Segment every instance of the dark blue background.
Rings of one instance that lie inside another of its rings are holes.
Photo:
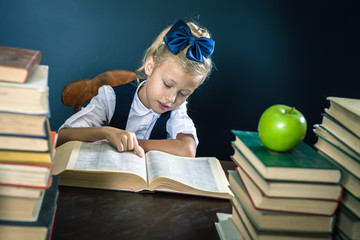
[[[360,63],[359,38],[360,9],[357,1],[328,1],[310,0],[298,1],[280,0],[276,1],[262,0],[213,1],[203,0],[164,1],[160,0],[147,1],[141,0],[124,1],[108,0],[0,0],[0,45],[42,50],[42,63],[50,66],[49,78],[51,117],[51,126],[54,131],[72,114],[73,109],[64,106],[61,101],[61,91],[69,81],[79,78],[90,78],[104,71],[115,69],[137,70],[144,52],[162,29],[179,19],[194,20],[209,29],[216,43],[216,48],[213,57],[216,67],[210,79],[196,91],[190,99],[189,112],[195,122],[200,140],[197,156],[215,156],[221,159],[228,159],[232,152],[230,141],[234,139],[230,132],[231,129],[255,131],[262,112],[271,105],[280,103],[294,106],[304,114],[308,122],[308,130],[305,141],[312,146],[316,140],[312,128],[313,124],[321,122],[321,114],[328,105],[326,96],[335,96],[359,98]]]

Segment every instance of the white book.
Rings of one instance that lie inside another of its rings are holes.
[[[0,82],[0,111],[5,112],[23,113],[34,114],[39,114],[49,115],[49,98],[48,75],[48,71],[49,67],[46,65],[39,65],[35,71],[30,75],[28,80],[24,84],[16,83]]]

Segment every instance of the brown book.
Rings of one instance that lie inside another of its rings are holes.
[[[19,83],[23,83],[27,80],[29,75],[39,64],[41,60],[41,52],[37,50],[33,50],[27,49],[4,46],[0,46],[0,81],[12,82]]]

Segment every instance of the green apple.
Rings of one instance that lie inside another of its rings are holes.
[[[284,152],[289,151],[298,145],[304,138],[306,134],[307,126],[306,120],[302,113],[293,107],[285,106],[287,105],[278,104],[270,107],[264,111],[260,118],[258,126],[258,131],[260,139],[263,145],[269,149],[280,152]]]

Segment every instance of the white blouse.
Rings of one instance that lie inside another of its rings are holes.
[[[98,95],[92,98],[87,106],[83,108],[66,120],[64,124],[58,129],[77,127],[97,127],[109,125],[115,110],[116,100],[116,95],[112,87],[108,85],[104,85],[98,89]],[[137,93],[139,89],[145,81],[142,81],[139,85],[136,91],[130,110],[125,131],[134,132],[138,139],[149,139],[152,130],[156,121],[161,115],[145,107],[140,100]],[[195,126],[191,118],[187,114],[186,100],[182,105],[172,111],[169,120],[167,121],[166,128],[168,135],[168,139],[176,139],[177,134],[181,133],[186,134],[193,134],[197,146],[199,144]]]

